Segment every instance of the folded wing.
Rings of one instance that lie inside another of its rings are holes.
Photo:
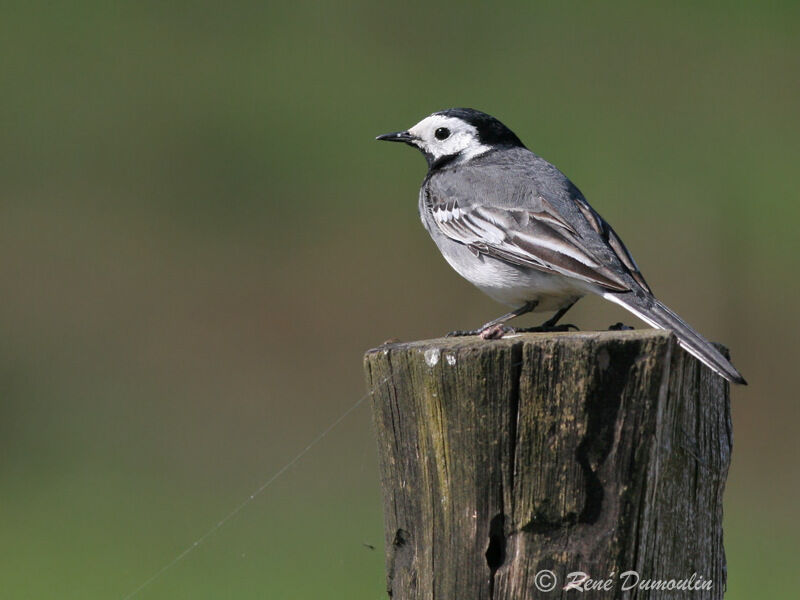
[[[431,213],[438,228],[448,237],[467,246],[478,255],[482,254],[518,265],[576,278],[597,285],[607,291],[622,292],[631,290],[630,281],[617,270],[609,267],[622,266],[622,273],[629,273],[645,290],[649,290],[632,258],[614,232],[587,204],[579,205],[580,212],[598,238],[602,238],[603,254],[610,252],[618,265],[609,265],[609,256],[597,256],[598,239],[589,245],[580,233],[541,196],[536,208],[510,208],[474,204],[462,207],[456,199],[445,200],[429,199]]]

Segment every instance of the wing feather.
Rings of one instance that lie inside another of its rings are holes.
[[[574,228],[547,203],[543,203],[544,211],[536,211],[521,209],[505,209],[489,206],[460,207],[457,201],[438,202],[432,198],[431,213],[438,228],[448,237],[469,247],[474,251],[515,264],[548,272],[566,275],[597,284],[610,291],[626,291],[631,288],[617,273],[602,264],[581,241]]]
[[[582,197],[575,199],[576,204],[586,220],[590,225],[606,242],[617,257],[624,265],[628,270],[630,274],[637,283],[649,293],[653,293],[652,292],[640,271],[638,266],[627,248],[608,223],[604,221],[600,215],[595,211],[591,207]]]

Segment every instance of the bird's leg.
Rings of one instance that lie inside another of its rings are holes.
[[[568,331],[572,328],[578,331],[578,327],[572,324],[567,324],[557,325],[558,322],[577,301],[577,299],[566,306],[560,309],[549,319],[540,325],[527,328],[519,328],[515,330],[518,332],[563,332]]]
[[[505,333],[511,332],[514,330],[503,325],[503,324],[511,319],[534,310],[539,301],[530,301],[521,307],[515,310],[482,325],[480,328],[473,330],[460,330],[449,332],[446,337],[478,335],[485,339],[496,339],[501,337]]]

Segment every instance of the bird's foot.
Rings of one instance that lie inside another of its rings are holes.
[[[518,330],[512,327],[503,325],[493,325],[482,330],[479,335],[482,339],[486,340],[501,339],[506,333],[514,333]]]
[[[445,337],[452,337],[471,336],[475,335],[480,337],[485,340],[498,339],[502,338],[505,334],[514,333],[519,330],[509,326],[499,325],[492,325],[490,326],[473,330],[458,330],[450,332]]]
[[[480,335],[482,331],[481,329],[476,329],[474,330],[457,330],[447,333],[445,337],[460,337],[467,336]]]
[[[621,322],[617,322],[617,323],[610,325],[608,328],[609,331],[619,331],[632,330],[635,328],[634,327],[626,325]]]
[[[517,328],[516,332],[522,333],[533,332],[567,332],[571,330],[579,331],[579,328],[573,324],[563,324],[549,325],[543,324],[543,325],[524,328]]]

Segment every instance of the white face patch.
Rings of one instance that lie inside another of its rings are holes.
[[[427,153],[433,156],[434,160],[446,156],[459,155],[459,160],[464,161],[489,151],[491,148],[480,143],[476,128],[470,124],[458,118],[434,114],[424,119],[408,130],[416,138],[414,144]],[[447,132],[450,133],[443,139],[439,139],[436,134],[438,130],[440,138]]]

